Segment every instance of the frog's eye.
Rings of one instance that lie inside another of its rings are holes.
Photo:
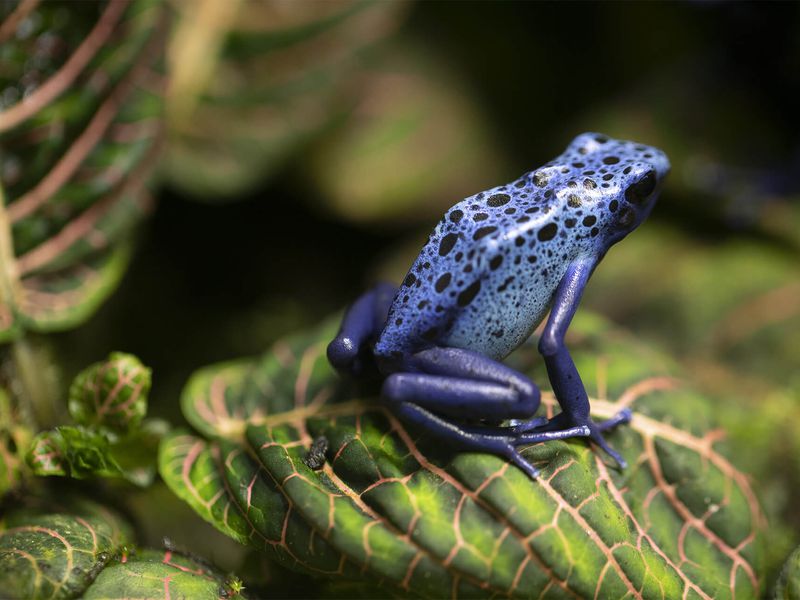
[[[627,188],[625,192],[625,197],[627,201],[633,204],[639,204],[645,201],[650,194],[655,190],[656,184],[656,178],[654,170],[649,170],[646,174]]]

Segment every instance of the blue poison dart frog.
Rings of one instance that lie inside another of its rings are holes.
[[[557,439],[587,436],[624,468],[625,460],[603,439],[603,432],[631,419],[627,410],[602,423],[591,420],[588,396],[564,340],[588,279],[609,248],[636,228],[650,214],[670,166],[667,156],[656,148],[595,133],[585,133],[576,137],[561,156],[512,182],[466,198],[449,209],[434,230],[400,286],[381,283],[357,299],[347,310],[337,337],[327,347],[328,360],[339,372],[360,375],[372,363],[384,378],[380,395],[399,417],[459,446],[504,456],[534,479],[538,471],[517,452],[520,446]],[[549,311],[549,316],[538,346],[562,412],[550,419],[534,416],[540,404],[540,391],[529,378],[499,362],[528,338]]]

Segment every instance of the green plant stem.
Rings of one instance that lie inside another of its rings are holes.
[[[10,357],[13,364],[11,369],[13,379],[11,393],[16,397],[20,413],[28,425],[37,428],[45,428],[54,426],[56,419],[55,399],[48,384],[47,365],[39,365],[37,355],[28,338],[21,336],[11,343]],[[17,301],[21,294],[21,288],[12,241],[11,226],[6,209],[4,193],[0,185],[0,306],[6,307],[12,318]]]

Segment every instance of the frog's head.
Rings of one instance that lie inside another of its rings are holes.
[[[630,141],[616,140],[597,133],[584,133],[575,138],[566,151],[557,161],[570,167],[570,179],[581,182],[582,201],[580,208],[583,214],[596,221],[589,234],[608,247],[623,238],[646,219],[654,205],[670,168],[669,160],[663,152],[656,148]]]

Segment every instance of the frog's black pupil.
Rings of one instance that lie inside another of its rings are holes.
[[[641,179],[637,182],[632,184],[626,189],[625,196],[627,201],[636,204],[643,202],[655,189],[656,185],[656,180],[655,175],[651,170]]]

